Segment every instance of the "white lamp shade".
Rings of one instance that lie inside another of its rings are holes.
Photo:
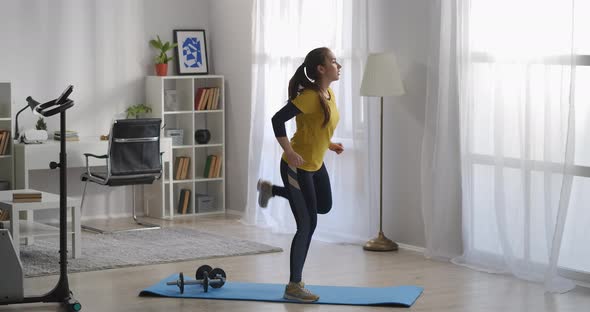
[[[401,78],[394,53],[387,52],[385,53],[379,53],[371,54],[368,56],[360,91],[360,96],[393,96],[406,94]]]

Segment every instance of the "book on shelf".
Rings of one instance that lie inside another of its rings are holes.
[[[204,170],[203,175],[204,178],[211,178],[212,176],[212,169],[214,168],[215,164],[215,159],[214,155],[208,155],[206,161]]]
[[[218,155],[214,171],[214,176],[215,178],[219,178],[220,176],[221,165],[222,161],[221,156]]]
[[[196,105],[195,109],[197,110],[201,110],[203,109],[203,105],[205,102],[207,97],[208,91],[207,93],[208,89],[206,88],[200,88],[199,90],[198,88],[196,99]]]
[[[179,193],[179,195],[177,207],[177,213],[180,214],[182,213],[182,204],[184,196],[185,189],[181,189]]]
[[[205,162],[205,166],[203,174],[204,179],[205,178],[218,178],[220,175],[221,166],[222,160],[220,155],[212,154],[214,155],[208,155]]]
[[[175,172],[174,179],[176,180],[180,180],[187,179],[190,166],[190,157],[183,156],[179,156],[175,158]]]
[[[176,180],[178,180],[180,176],[179,169],[181,166],[181,158],[179,157],[175,157],[174,166],[174,175],[173,179]]]
[[[214,103],[212,108],[213,110],[217,110],[219,105],[220,88],[215,88],[215,93],[214,100],[213,104]]]
[[[8,221],[10,218],[10,214],[8,210],[0,210],[0,221]]]
[[[213,178],[215,166],[216,166],[217,159],[217,155],[211,155],[212,159],[211,160],[210,169],[208,173],[207,178]]]
[[[79,141],[79,137],[77,131],[67,130],[65,132],[65,140],[68,141]],[[54,140],[60,140],[61,138],[61,132],[59,131],[54,131],[53,136]]]
[[[8,150],[8,146],[10,145],[10,138],[11,140],[10,131],[8,130],[0,129],[0,155],[6,155]]]
[[[195,110],[214,110],[218,109],[219,104],[220,88],[216,87],[210,87],[208,88],[199,88],[195,95]]]
[[[42,193],[38,192],[23,192],[19,193],[14,193],[12,194],[12,198],[14,203],[38,202],[41,202],[42,198]]]
[[[42,197],[42,193],[40,192],[15,192],[13,193],[12,194],[13,198],[35,198],[39,197],[40,198]]]
[[[190,203],[191,191],[190,189],[181,189],[179,195],[178,203],[177,208],[177,213],[180,214],[185,214],[188,212],[188,208]]]
[[[209,109],[212,110],[216,110],[218,107],[218,102],[219,98],[220,88],[214,88],[213,93],[214,91],[213,96],[212,101],[211,101]]]
[[[215,89],[213,88],[211,88],[207,91],[209,91],[209,95],[207,99],[207,101],[205,105],[205,110],[210,110],[213,100],[215,92]]]
[[[77,131],[70,130],[66,130],[65,132],[65,136],[67,137],[78,136],[78,135]],[[61,134],[60,130],[56,130],[55,132],[54,130],[54,136],[61,136]]]
[[[209,88],[208,91],[208,95],[206,103],[204,105],[204,109],[206,110],[210,110],[211,104],[213,100],[214,94],[214,88]]]
[[[190,164],[190,157],[184,157],[184,160],[182,174],[182,179],[186,179],[189,178],[189,174]]]
[[[211,162],[211,155],[208,155],[205,161],[205,164],[203,173],[203,177],[206,178],[208,177],[208,174]]]
[[[205,93],[205,95],[202,101],[200,106],[200,110],[206,110],[208,101],[211,96],[211,90],[212,89],[208,88],[204,91]]]
[[[194,108],[195,110],[199,110],[200,104],[201,99],[202,101],[203,94],[205,90],[204,88],[199,88],[195,96]]]
[[[190,203],[191,194],[191,190],[189,189],[185,189],[185,195],[184,193],[183,203],[182,214],[186,214],[188,211],[188,207]]]

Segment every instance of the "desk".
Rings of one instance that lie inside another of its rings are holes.
[[[49,140],[42,144],[23,144],[21,143],[13,145],[14,157],[14,163],[15,189],[25,189],[29,188],[29,181],[30,171],[35,170],[49,170],[49,161],[59,161],[60,141]],[[67,163],[68,168],[84,168],[86,165],[86,159],[83,153],[91,153],[97,155],[103,155],[108,153],[108,141],[102,141],[97,137],[80,137],[78,141],[69,141],[66,143]],[[168,166],[163,164],[163,168],[168,171],[165,176],[171,177],[173,169],[172,158],[172,140],[168,137],[162,137],[160,140],[160,149],[163,153],[162,158],[163,163],[168,163]],[[89,161],[91,166],[106,166],[105,160],[98,160],[90,158]],[[160,190],[164,193],[164,187],[168,187],[167,193],[172,194],[172,183],[167,184],[161,183]],[[160,207],[166,207],[165,202],[165,196],[160,196],[155,204]],[[170,195],[168,206],[171,207],[172,199]],[[26,219],[30,219],[27,212]],[[164,181],[163,177],[160,181]]]
[[[0,191],[0,209],[7,210],[10,212],[10,230],[13,240],[16,254],[20,256],[20,238],[28,239],[28,241],[34,237],[59,235],[59,228],[34,222],[32,217],[26,221],[22,221],[17,217],[21,211],[25,211],[32,216],[34,211],[49,209],[60,209],[60,195],[42,192],[42,202],[18,203],[12,202],[12,193],[21,191],[40,192],[35,190],[27,189],[25,190],[11,191]],[[67,197],[67,206],[71,211],[71,227],[67,234],[72,235],[72,253],[74,258],[79,258],[81,255],[80,245],[81,239],[80,210],[80,200]]]
[[[60,142],[53,140],[49,140],[41,144],[25,144],[19,143],[14,145],[15,189],[29,188],[29,171],[34,170],[49,170],[49,161],[54,161],[59,162]],[[108,141],[102,141],[95,137],[80,137],[80,141],[69,141],[66,143],[67,163],[68,168],[84,168],[86,165],[85,153],[91,153],[97,155],[108,154]],[[160,149],[163,153],[163,162],[169,162],[172,158],[172,145],[171,138],[160,138]],[[90,158],[90,166],[106,166],[105,160],[97,160]],[[170,177],[172,172],[172,166],[168,166],[169,171]]]

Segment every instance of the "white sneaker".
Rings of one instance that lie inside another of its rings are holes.
[[[272,184],[268,181],[264,181],[266,180],[259,179],[257,184],[258,196],[258,203],[260,207],[265,208],[267,207],[269,199],[272,197]]]

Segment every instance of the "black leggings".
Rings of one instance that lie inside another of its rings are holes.
[[[290,256],[290,281],[298,283],[302,278],[302,271],[313,234],[317,224],[317,214],[326,214],[331,210],[332,204],[331,188],[328,174],[324,164],[320,169],[314,172],[307,171],[289,166],[286,161],[281,160],[280,169],[282,179],[285,187],[273,186],[273,196],[280,196],[289,200],[290,206],[297,225],[297,231],[292,242]]]

